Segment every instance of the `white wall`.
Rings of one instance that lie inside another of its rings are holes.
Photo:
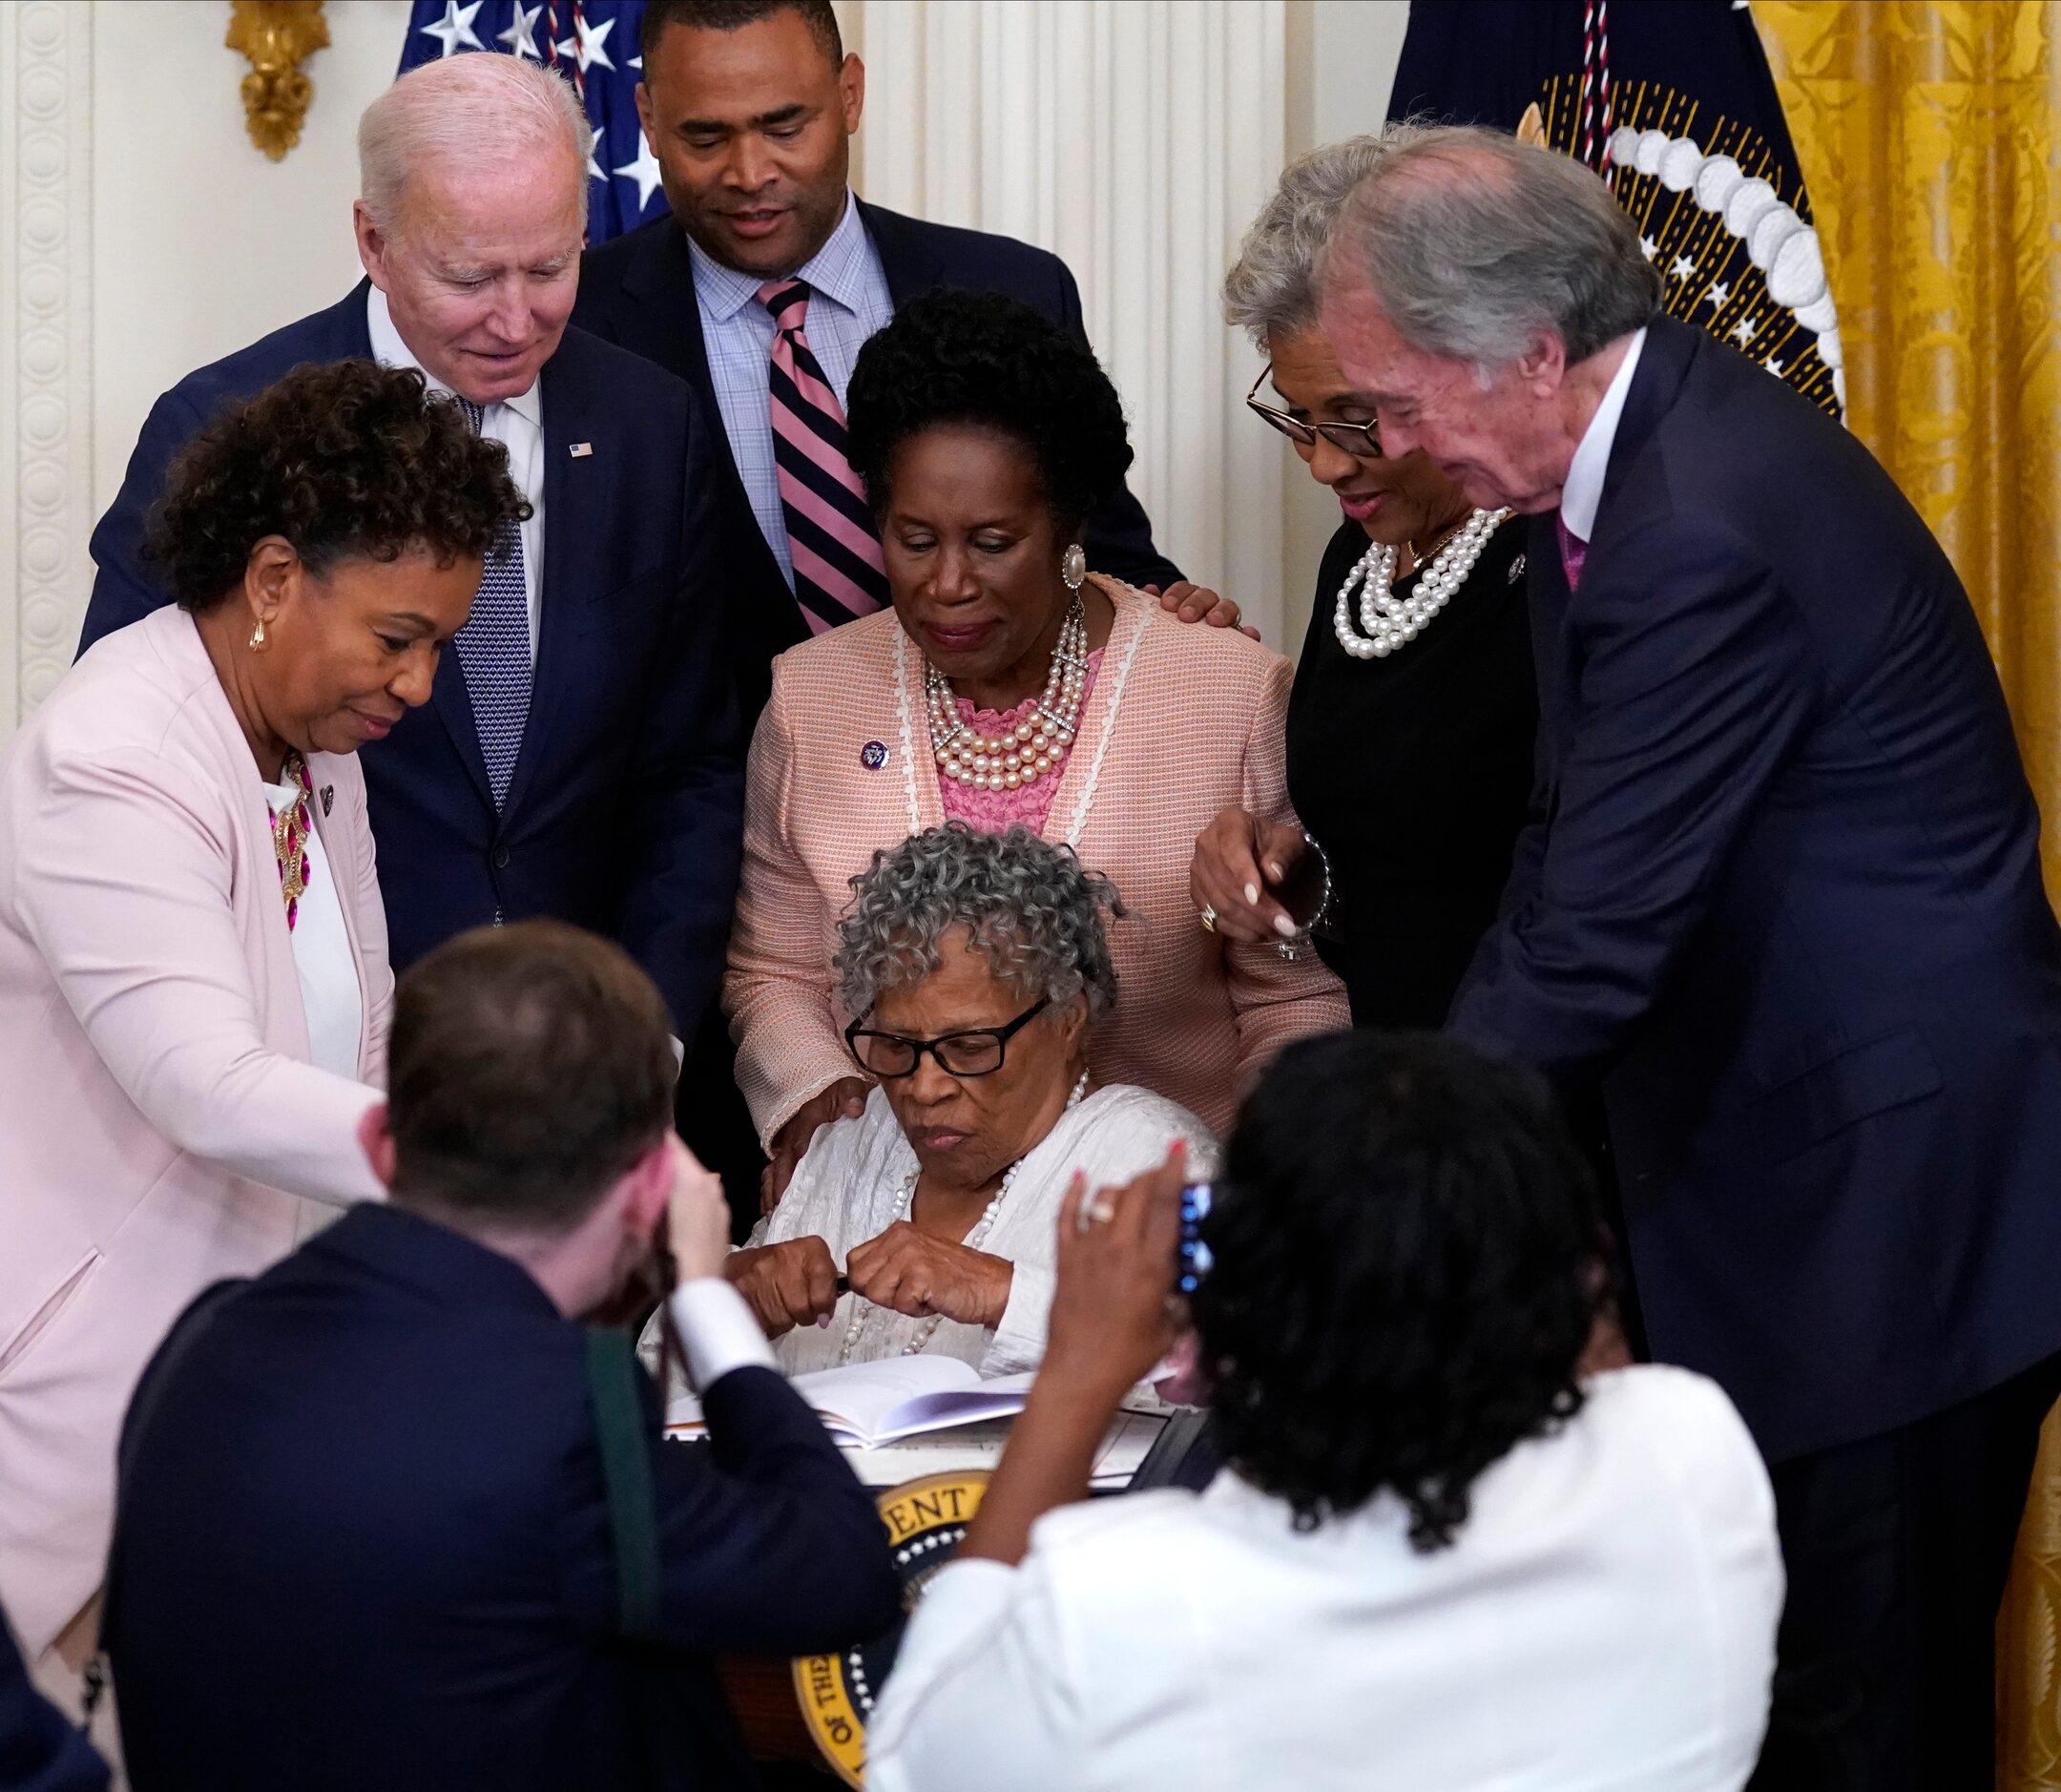
[[[186,371],[337,298],[357,276],[347,219],[356,183],[353,137],[358,112],[392,77],[408,12],[407,0],[332,0],[326,9],[332,42],[304,64],[316,89],[301,145],[274,164],[248,140],[238,88],[247,63],[223,44],[230,8],[218,0],[24,0],[0,7],[0,219],[10,253],[0,260],[0,306],[10,350],[0,377],[0,505],[11,505],[0,552],[0,734],[42,696],[69,663],[92,576],[86,537],[114,490],[150,402]]]
[[[880,200],[1021,235],[1064,252],[1081,280],[1091,332],[1122,385],[1140,448],[1136,481],[1169,552],[1242,600],[1277,644],[1299,644],[1319,553],[1336,516],[1280,445],[1238,406],[1256,364],[1218,320],[1215,284],[1285,154],[1380,121],[1406,11],[1405,0],[841,0],[840,10],[872,73],[859,177]],[[68,665],[92,575],[86,538],[115,488],[150,402],[188,370],[335,299],[356,276],[348,230],[357,113],[391,78],[406,26],[408,0],[327,0],[331,43],[305,65],[316,91],[301,144],[274,164],[248,141],[238,89],[246,63],[223,45],[227,0],[0,0],[0,739]]]
[[[1286,153],[1290,157],[1319,145],[1378,129],[1384,121],[1408,14],[1408,0],[1302,0],[1291,8],[1288,67]],[[1299,652],[1314,597],[1314,583],[1322,550],[1342,520],[1335,499],[1313,481],[1284,440],[1280,442],[1283,489],[1282,564],[1285,651]],[[1259,366],[1256,355],[1248,362],[1247,385]]]

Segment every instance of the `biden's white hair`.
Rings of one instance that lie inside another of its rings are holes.
[[[569,81],[549,69],[500,53],[463,53],[427,63],[406,73],[364,111],[358,132],[362,199],[381,231],[392,234],[408,176],[430,161],[480,160],[560,149],[573,153],[580,172],[578,205],[584,226],[588,198],[585,168],[593,148],[593,132],[581,102]]]

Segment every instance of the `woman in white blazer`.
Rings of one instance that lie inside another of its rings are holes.
[[[1170,1490],[1086,1503],[1087,1470],[1118,1399],[1167,1345],[1166,1298],[1180,1227],[1177,1168],[1071,1203],[1061,1219],[1057,1283],[1040,1378],[960,1551],[926,1586],[871,1723],[866,1783],[877,1792],[1044,1792],[1045,1788],[1447,1792],[1737,1792],[1752,1772],[1765,1725],[1783,1583],[1769,1483],[1743,1423],[1714,1383],[1654,1365],[1585,1375],[1581,1364],[1608,1302],[1597,1201],[1539,1082],[1445,1039],[1362,1031],[1289,1046],[1242,1110],[1201,1240],[1214,1254],[1192,1302],[1199,1353],[1228,1465],[1200,1495]]]
[[[212,1281],[255,1273],[293,1246],[301,1197],[337,1205],[380,1194],[354,1133],[380,1082],[392,981],[357,749],[428,698],[439,651],[465,620],[494,534],[523,514],[499,447],[480,441],[456,409],[427,398],[420,375],[349,362],[300,369],[200,431],[176,464],[153,532],[154,554],[176,603],[96,643],[0,753],[0,1597],[42,1679],[83,1659],[109,1532],[117,1428],[136,1376],[174,1317]]]

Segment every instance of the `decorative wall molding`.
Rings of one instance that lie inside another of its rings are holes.
[[[0,132],[0,199],[12,253],[0,259],[0,304],[10,324],[9,364],[0,382],[0,489],[13,508],[0,601],[0,723],[10,727],[48,693],[70,663],[91,574],[85,545],[92,481],[92,11],[64,0],[28,0],[0,10],[0,91],[9,96]]]
[[[926,219],[1012,234],[1061,254],[1079,281],[1089,336],[1121,389],[1138,459],[1131,476],[1162,548],[1195,577],[1238,599],[1272,644],[1282,645],[1280,442],[1264,429],[1249,427],[1239,401],[1256,369],[1249,345],[1223,325],[1216,293],[1243,231],[1276,182],[1284,153],[1286,0],[864,0],[858,16],[868,78],[861,175],[867,198]]]

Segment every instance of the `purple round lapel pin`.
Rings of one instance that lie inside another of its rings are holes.
[[[889,756],[886,745],[877,740],[864,743],[860,756],[862,764],[868,770],[879,770],[886,764]]]

